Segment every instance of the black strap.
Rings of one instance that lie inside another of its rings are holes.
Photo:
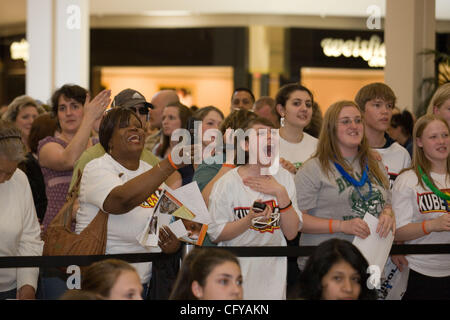
[[[112,258],[126,261],[130,263],[147,262],[154,261],[158,259],[163,259],[167,256],[162,253],[136,253],[132,254],[95,255],[87,256],[31,256],[9,257],[0,257],[0,268],[41,267],[59,267],[72,265],[83,266],[89,265],[98,261]],[[308,256],[315,250],[316,246],[303,246],[301,247],[213,247],[215,248],[228,250],[240,257],[289,257]],[[450,254],[450,244],[424,244],[420,245],[393,245],[389,254]]]

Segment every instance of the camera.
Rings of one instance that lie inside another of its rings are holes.
[[[256,212],[261,212],[265,210],[266,208],[266,204],[264,203],[255,201],[252,206],[252,209]]]

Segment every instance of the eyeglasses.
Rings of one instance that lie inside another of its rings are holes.
[[[347,126],[351,125],[351,123],[355,123],[355,125],[359,125],[362,124],[362,119],[361,117],[357,117],[353,119],[348,117],[344,117],[346,118],[339,119],[337,122],[342,125]]]
[[[137,114],[146,115],[149,113],[149,108],[145,106],[142,106],[137,108],[135,107],[129,107],[129,109],[133,111]]]

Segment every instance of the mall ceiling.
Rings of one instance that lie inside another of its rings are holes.
[[[264,0],[188,0],[125,0],[83,0],[89,2],[91,15],[97,18],[112,16],[174,16],[227,14],[240,15],[294,15],[328,17],[368,17],[371,6],[376,6],[384,17],[386,0]],[[0,0],[0,27],[5,26],[24,24],[26,20],[26,0]],[[450,0],[436,0],[436,19],[450,21]],[[31,1],[41,1],[39,0],[27,0]]]

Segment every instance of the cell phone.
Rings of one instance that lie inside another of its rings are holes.
[[[267,205],[266,204],[261,202],[255,201],[252,206],[252,207],[255,212],[261,212],[265,210]]]
[[[190,139],[191,139],[190,143],[191,145],[194,144],[195,140],[195,123],[196,119],[194,117],[190,117],[187,122],[187,126],[186,128],[190,133]]]

